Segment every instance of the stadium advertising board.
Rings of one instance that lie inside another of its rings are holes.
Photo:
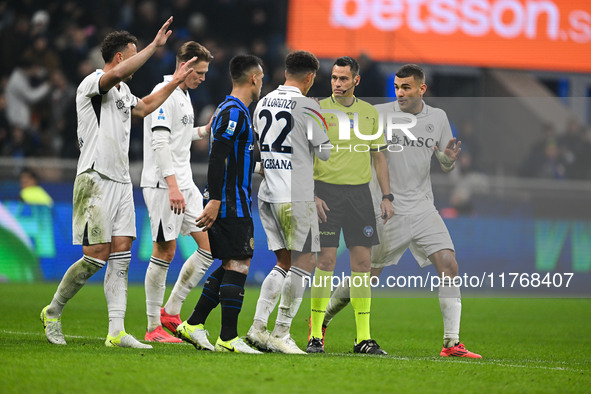
[[[584,72],[591,72],[591,64],[588,53],[591,48],[591,2],[586,0],[291,0],[288,15],[288,44],[291,48],[308,50],[320,57],[334,58],[345,55],[357,56],[363,52],[377,60],[387,61],[548,70]]]
[[[472,290],[472,295],[495,296],[518,292],[524,296],[590,296],[588,283],[591,278],[591,222],[583,221],[504,217],[461,217],[445,221],[455,242],[464,282],[463,290]],[[81,248],[71,244],[72,203],[57,202],[53,208],[30,206],[17,201],[4,201],[0,206],[0,233],[11,242],[0,245],[0,281],[29,282],[40,280],[59,280],[72,262],[80,258]],[[429,288],[433,285],[432,268],[419,269],[411,254],[407,252],[397,266],[388,267],[382,275],[378,288],[385,290],[392,289],[415,290],[420,287],[432,290],[421,296],[437,295],[437,289]],[[136,223],[139,238],[133,244],[129,278],[131,282],[143,283],[152,248],[150,224],[146,206],[139,204],[136,208]],[[249,279],[250,284],[260,283],[275,264],[275,256],[268,248],[258,213],[253,210],[255,227],[255,256]],[[170,267],[168,278],[174,282],[184,261],[195,251],[195,243],[190,236],[180,236],[178,244],[178,251]],[[348,274],[349,259],[343,240],[341,240],[334,280]],[[90,278],[92,282],[102,282],[104,271]],[[421,284],[408,281],[421,276]],[[387,291],[376,296],[387,296],[392,293]]]

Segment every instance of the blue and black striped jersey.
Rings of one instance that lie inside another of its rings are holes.
[[[212,121],[212,133],[213,139],[210,151],[210,156],[208,172],[208,186],[209,198],[221,201],[219,217],[223,218],[240,217],[251,217],[251,192],[252,176],[254,164],[254,138],[251,119],[248,109],[238,98],[228,95],[225,101],[218,106]]]

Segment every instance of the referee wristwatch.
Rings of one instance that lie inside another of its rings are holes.
[[[390,200],[388,201],[392,202],[394,201],[394,197],[392,193],[387,194],[382,196],[382,200]]]

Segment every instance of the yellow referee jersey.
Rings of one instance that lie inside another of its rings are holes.
[[[362,100],[355,98],[353,103],[348,107],[342,105],[332,96],[320,101],[320,105],[322,109],[338,110],[346,114],[349,120],[350,134],[350,139],[340,139],[337,116],[333,114],[323,114],[328,127],[328,136],[333,146],[329,160],[323,161],[316,159],[314,165],[314,179],[320,181],[331,184],[348,185],[356,185],[368,183],[371,179],[371,155],[370,150],[374,151],[381,147],[386,145],[382,134],[372,140],[365,140],[358,137],[353,130],[354,122],[354,114],[358,113],[358,131],[364,135],[375,135],[379,127],[379,116],[377,110],[370,104]]]

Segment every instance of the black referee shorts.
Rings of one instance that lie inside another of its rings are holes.
[[[328,221],[319,224],[321,247],[338,247],[341,229],[342,229],[347,248],[354,246],[364,246],[369,247],[379,244],[379,240],[376,229],[376,222],[369,184],[353,185],[338,185],[315,181],[315,195],[325,201],[330,211],[326,211]]]
[[[238,217],[230,218],[218,218],[208,231],[208,236],[210,244],[212,257],[223,260],[227,260],[231,259],[242,260],[252,258],[254,246],[254,226],[252,218]]]

